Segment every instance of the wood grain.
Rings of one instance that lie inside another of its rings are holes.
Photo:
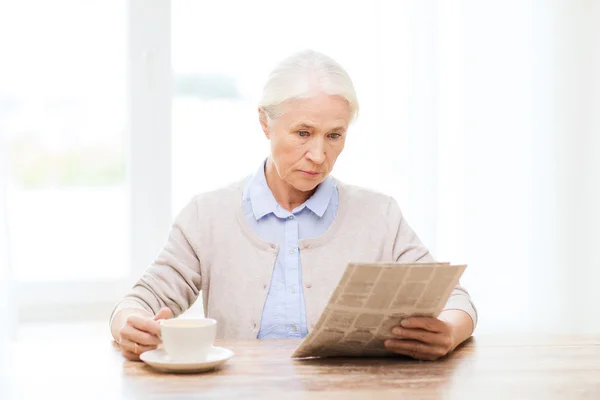
[[[545,336],[484,337],[471,339],[447,358],[434,362],[421,362],[403,358],[369,359],[342,358],[303,360],[293,360],[289,357],[299,340],[224,341],[217,344],[234,350],[235,356],[220,369],[210,373],[179,375],[159,372],[143,363],[124,360],[118,352],[117,346],[107,340],[49,341],[18,342],[12,346],[0,383],[0,399],[41,397],[133,399],[144,398],[189,398],[196,395],[205,398],[274,398],[280,399],[329,398],[333,399],[406,398],[435,399],[600,399],[600,335],[584,336]]]

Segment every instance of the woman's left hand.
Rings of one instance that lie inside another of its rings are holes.
[[[393,327],[392,332],[394,338],[385,341],[385,346],[388,350],[398,354],[409,356],[416,359],[432,361],[445,356],[454,350],[457,345],[453,331],[453,327],[450,323],[436,318],[420,317],[412,317],[402,320],[401,325]]]

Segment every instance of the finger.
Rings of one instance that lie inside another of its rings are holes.
[[[392,351],[396,354],[400,355],[407,356],[416,360],[423,361],[434,361],[441,357],[420,353],[414,353],[398,351]]]
[[[133,353],[126,350],[122,350],[121,352],[122,354],[127,360],[132,361],[139,361],[140,359],[138,355]]]
[[[411,317],[401,320],[401,326],[407,328],[418,328],[433,332],[444,332],[448,331],[448,327],[446,323],[436,318],[424,317]]]
[[[128,324],[132,325],[136,329],[158,336],[160,335],[160,324],[156,321],[150,318],[144,316],[136,315],[130,315],[127,319]]]
[[[445,356],[448,352],[448,350],[440,347],[413,340],[405,340],[389,339],[384,342],[386,349],[397,353],[409,355],[416,354],[426,355],[437,358]]]
[[[125,350],[138,355],[146,351],[152,350],[156,349],[157,346],[149,346],[137,344],[137,347],[135,342],[127,339],[123,339],[121,344],[121,348]]]
[[[144,352],[156,349],[157,346],[149,346],[138,344],[136,345],[137,342],[132,341],[125,338],[121,340],[121,349],[138,355],[143,353]]]
[[[417,340],[426,343],[440,346],[446,348],[450,348],[452,344],[451,338],[447,335],[443,333],[439,333],[431,332],[423,329],[413,328],[415,329],[410,328],[394,327],[392,330],[392,334],[398,337]]]
[[[154,318],[155,321],[157,321],[161,319],[169,319],[173,317],[173,313],[172,312],[169,308],[165,307],[163,307],[156,315]]]
[[[120,332],[121,337],[132,341],[137,343],[141,345],[148,345],[148,346],[161,344],[162,342],[160,338],[156,336],[143,331],[141,331],[127,324]]]

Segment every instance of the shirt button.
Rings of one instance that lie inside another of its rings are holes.
[[[290,254],[294,254],[295,252],[295,248],[291,247],[293,248],[290,248],[289,252]]]
[[[297,331],[297,327],[294,325],[291,327],[292,331],[296,332]]]
[[[293,214],[292,216],[291,214],[288,218],[288,219],[293,220],[294,218]]]
[[[290,293],[294,294],[295,293],[295,289],[293,288],[294,287],[290,288]]]

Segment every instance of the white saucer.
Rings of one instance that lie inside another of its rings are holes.
[[[231,350],[225,348],[213,346],[210,352],[205,359],[196,361],[175,361],[171,360],[165,351],[161,348],[145,352],[140,355],[140,359],[156,369],[169,372],[199,372],[211,370],[223,364],[234,355]]]

